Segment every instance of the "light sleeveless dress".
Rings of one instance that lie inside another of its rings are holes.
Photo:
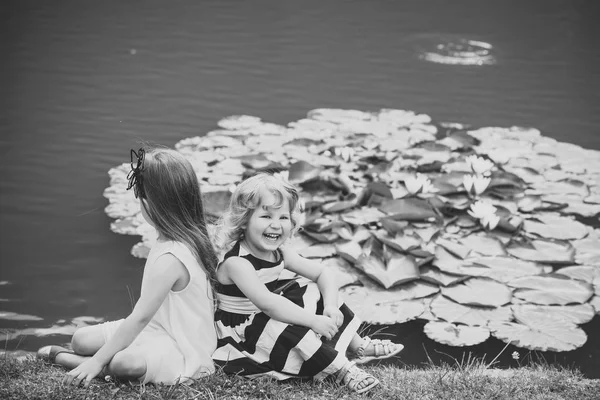
[[[240,375],[252,378],[266,375],[281,380],[292,378],[311,378],[320,380],[339,371],[348,361],[345,354],[349,344],[359,328],[360,321],[344,303],[339,304],[345,320],[333,340],[326,340],[307,327],[289,324],[272,319],[256,307],[235,284],[227,285],[219,284],[216,289],[218,301],[218,309],[215,315],[215,322],[218,338],[218,347],[213,356],[215,363],[227,373]],[[260,280],[271,292],[280,294],[278,288],[287,283],[292,283],[281,294],[296,304],[313,313],[323,315],[323,300],[316,284],[308,280],[291,281],[278,279],[284,268],[283,254],[278,252],[278,261],[271,262],[254,257],[238,242],[224,257],[240,256],[248,260],[253,265]]]
[[[140,379],[144,383],[152,382],[156,383],[173,384],[211,374],[215,371],[211,356],[215,349],[217,340],[214,325],[214,309],[212,292],[207,275],[186,245],[172,241],[158,241],[151,250],[145,266],[151,265],[162,255],[169,253],[173,255],[185,266],[190,276],[190,281],[186,287],[180,291],[175,292],[171,290],[151,320],[129,347],[140,351],[146,359],[147,373]],[[115,333],[122,320],[101,324],[106,341]],[[141,292],[144,292],[146,283],[145,274],[142,280]]]

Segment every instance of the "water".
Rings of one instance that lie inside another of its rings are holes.
[[[109,232],[109,219],[102,210],[108,203],[101,195],[108,182],[107,169],[127,160],[129,149],[143,139],[173,146],[180,139],[202,134],[214,128],[217,120],[231,114],[250,114],[281,124],[304,117],[309,109],[327,107],[375,110],[382,108],[408,109],[429,114],[436,120],[487,126],[536,126],[546,136],[600,150],[600,68],[600,48],[594,40],[600,32],[596,17],[600,7],[595,1],[508,1],[500,2],[454,1],[401,2],[391,1],[214,1],[168,3],[148,0],[143,7],[132,3],[4,1],[0,12],[2,68],[0,75],[0,171],[0,311],[40,316],[43,321],[0,320],[0,329],[42,328],[83,315],[111,319],[125,316],[138,294],[143,262],[128,255],[137,239]],[[479,67],[429,63],[418,57],[424,46],[458,38],[481,41],[494,45],[497,64]],[[572,359],[590,376],[599,376],[598,356],[591,339]],[[43,344],[68,340],[64,335],[51,337],[24,336],[7,342],[7,349],[34,350]],[[598,317],[586,329],[598,337]],[[424,340],[416,328],[413,350]],[[410,358],[406,362],[422,362],[423,352]],[[397,329],[405,333],[409,325]]]

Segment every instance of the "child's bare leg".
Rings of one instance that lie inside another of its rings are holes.
[[[134,380],[140,378],[146,374],[147,369],[146,359],[142,351],[128,348],[115,354],[115,355],[105,369],[107,373],[123,380]]]
[[[57,354],[52,362],[70,369],[74,369],[95,353],[103,346],[105,342],[102,330],[99,326],[89,326],[78,329],[74,334],[71,341],[72,352],[65,349]]]

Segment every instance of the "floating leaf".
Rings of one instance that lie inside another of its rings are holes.
[[[336,254],[336,249],[334,245],[329,243],[322,243],[316,244],[305,248],[300,250],[299,254],[303,257],[308,258],[323,258],[330,257]]]
[[[592,297],[592,298],[589,302],[589,304],[593,306],[595,310],[596,314],[600,314],[600,295],[596,295]]]
[[[217,122],[217,125],[225,129],[235,130],[246,129],[254,127],[261,124],[261,119],[257,117],[253,116],[243,115],[234,115],[223,118]]]
[[[463,260],[456,257],[442,247],[438,245],[435,249],[435,258],[433,261],[433,265],[434,265],[444,272],[457,275],[478,276],[488,274],[487,267],[474,264],[469,261]]]
[[[490,337],[490,332],[487,328],[474,326],[458,325],[452,323],[437,321],[429,321],[424,327],[424,332],[429,338],[435,341],[446,345],[463,347],[464,346],[472,346],[486,341]]]
[[[549,306],[526,304],[513,305],[512,308],[515,315],[519,320],[535,320],[547,318],[551,320],[566,321],[578,325],[591,321],[595,314],[594,307],[590,304],[581,304],[561,306]]]
[[[581,239],[588,235],[587,227],[581,223],[573,219],[555,214],[536,214],[535,219],[528,219],[523,222],[523,229],[529,233],[533,233],[545,238],[565,240],[576,239]]]
[[[320,175],[321,169],[312,165],[305,161],[300,160],[290,165],[289,170],[289,174],[288,178],[290,182],[297,184],[301,184],[308,181],[315,179]]]
[[[558,264],[573,263],[574,260],[575,250],[570,243],[562,241],[557,241],[543,240],[532,240],[530,244],[521,243],[521,244],[513,242],[506,247],[508,253],[514,256],[525,260],[543,262],[554,264]]]
[[[228,206],[231,198],[232,192],[228,191],[218,191],[204,192],[202,193],[204,208],[206,214],[211,216],[220,217],[224,213]]]
[[[420,246],[422,242],[420,238],[412,235],[402,235],[402,234],[392,237],[387,234],[382,234],[380,231],[376,236],[378,240],[399,252],[405,252],[412,249]]]
[[[498,307],[510,303],[512,297],[512,293],[509,287],[504,284],[488,278],[472,278],[463,282],[450,286],[440,288],[443,295],[461,304],[468,305],[494,307]]]
[[[515,279],[508,282],[509,286],[515,288],[514,296],[530,303],[544,305],[564,305],[574,303],[584,303],[589,300],[594,293],[591,284],[572,279],[556,274],[551,275],[529,276]]]
[[[587,336],[584,331],[574,324],[566,322],[557,323],[556,321],[548,318],[542,319],[536,319],[530,320],[524,320],[517,323],[510,322],[494,323],[490,324],[490,328],[494,337],[518,347],[526,348],[531,350],[561,352],[574,350],[582,346],[587,341]]]
[[[350,224],[355,225],[361,225],[373,223],[378,221],[385,216],[382,212],[375,208],[367,207],[362,207],[362,208],[345,213],[341,215],[342,220]]]
[[[588,266],[583,266],[578,265],[574,266],[570,266],[559,269],[555,274],[566,276],[570,278],[590,283],[597,287],[600,287],[600,267]]]
[[[428,221],[437,218],[437,214],[431,205],[425,200],[412,197],[414,198],[408,198],[385,200],[379,208],[383,212],[389,215],[391,219],[398,220],[419,221],[426,220]]]
[[[478,233],[476,234],[472,234],[459,239],[459,242],[465,246],[469,249],[478,253],[489,256],[502,256],[506,255],[506,251],[502,243],[495,237],[489,235],[485,233]]]
[[[443,296],[436,296],[432,301],[430,305],[431,312],[438,318],[448,322],[458,323],[471,326],[486,326],[490,321],[503,322],[512,320],[512,311],[510,307],[506,306],[495,308],[470,306],[457,303]]]
[[[575,261],[580,264],[592,265],[593,266],[600,267],[600,248],[599,244],[600,240],[596,235],[585,238],[580,240],[572,241],[572,243],[575,248],[576,253],[575,257]]]
[[[321,264],[326,268],[334,272],[335,279],[334,277],[336,283],[339,287],[343,287],[349,285],[357,283],[361,274],[345,260],[339,257],[332,257],[321,261]]]
[[[358,258],[355,265],[367,275],[381,284],[386,289],[401,283],[418,278],[418,269],[413,258],[409,256],[399,254],[394,257],[386,264],[379,258],[372,255],[367,256],[363,255]]]
[[[334,213],[344,211],[348,209],[350,209],[356,206],[356,205],[355,201],[335,201],[337,202],[333,202],[325,204],[321,206],[321,210],[325,213]]]
[[[447,250],[454,255],[462,259],[464,259],[468,256],[471,251],[468,247],[461,244],[443,238],[439,238],[436,242],[437,245],[441,246]]]
[[[420,268],[420,278],[425,281],[438,285],[446,286],[457,283],[469,278],[465,276],[449,274],[442,271],[434,267],[426,266]]]
[[[510,257],[501,257],[483,257],[469,259],[473,264],[488,267],[484,270],[481,270],[479,276],[485,276],[500,282],[506,283],[520,277],[543,274],[545,270],[543,266],[533,262],[522,260]]]
[[[399,299],[398,290],[382,290],[378,291],[361,286],[353,286],[345,286],[340,290],[341,296],[346,304],[353,310],[360,319],[366,323],[377,324],[392,324],[401,323],[418,318],[425,310],[425,303],[421,300],[405,300]]]

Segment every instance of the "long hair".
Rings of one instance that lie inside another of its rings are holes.
[[[271,174],[263,173],[259,173],[241,182],[236,188],[232,195],[228,209],[222,217],[218,225],[216,242],[218,247],[221,252],[225,251],[238,241],[243,238],[245,229],[254,210],[260,206],[269,206],[279,208],[287,201],[290,209],[292,226],[292,235],[300,228],[299,224],[300,204],[298,191],[295,186],[284,180]],[[270,192],[275,198],[275,204],[263,204],[261,194],[265,191]]]
[[[216,282],[216,276],[217,256],[207,230],[204,208],[199,181],[191,164],[180,152],[167,148],[151,148],[146,150],[142,176],[142,188],[140,195],[145,201],[142,205],[159,233],[163,238],[184,243],[207,272],[213,293]]]

